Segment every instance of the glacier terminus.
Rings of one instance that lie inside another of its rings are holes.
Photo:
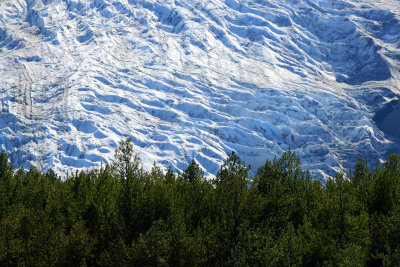
[[[144,167],[150,169],[154,161],[165,167],[183,171],[194,158],[210,177],[217,172],[224,159],[234,150],[255,171],[259,165],[289,149],[299,154],[304,168],[322,179],[354,166],[347,165],[361,156],[374,166],[391,152],[400,152],[400,2],[396,0],[168,0],[1,0],[0,5],[0,149],[6,150],[14,166],[27,168],[34,166],[41,170],[52,169],[60,173],[99,166],[112,160],[120,138],[131,137]]]

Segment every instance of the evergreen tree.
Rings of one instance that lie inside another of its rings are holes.
[[[254,178],[249,177],[249,169],[234,152],[229,156],[214,179],[206,180],[199,164],[193,161],[181,175],[174,174],[170,167],[165,175],[155,163],[150,172],[143,170],[133,152],[133,146],[129,139],[122,142],[116,153],[116,162],[98,169],[76,172],[63,181],[52,170],[42,173],[32,167],[27,173],[22,168],[15,172],[4,152],[0,154],[0,266],[32,265],[37,266],[75,266],[79,265],[100,266],[155,266],[336,266],[397,266],[400,261],[400,167],[398,155],[389,155],[385,165],[376,167],[373,172],[369,171],[367,163],[361,159],[357,161],[355,170],[347,180],[342,173],[328,180],[324,186],[319,180],[312,180],[309,173],[301,169],[299,157],[290,151],[260,166]]]
[[[184,179],[188,181],[190,183],[192,183],[196,181],[201,181],[204,177],[204,172],[196,161],[193,159],[191,163],[183,173],[182,175]]]
[[[114,156],[115,160],[113,165],[116,171],[122,179],[127,179],[132,176],[140,174],[141,170],[139,158],[134,152],[133,147],[133,143],[131,138],[127,138],[121,141],[118,147],[115,152]]]

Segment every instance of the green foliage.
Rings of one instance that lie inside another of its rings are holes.
[[[196,163],[194,159],[193,159],[191,163],[185,171],[184,171],[182,175],[184,179],[188,181],[190,183],[192,183],[196,181],[201,181],[204,177],[204,172],[200,167],[198,163]]]
[[[300,159],[295,153],[288,151],[283,154],[281,158],[271,161],[267,160],[265,165],[260,166],[254,180],[254,186],[259,193],[263,198],[264,203],[263,207],[262,218],[265,223],[268,223],[276,229],[284,229],[290,221],[296,227],[302,223],[305,214],[307,210],[307,204],[313,204],[308,202],[311,192],[310,188],[312,185],[309,173],[302,170],[300,166]]]
[[[33,168],[27,172],[13,169],[4,151],[0,155],[0,266],[230,266],[398,266],[400,262],[400,165],[398,155],[390,154],[385,164],[370,171],[366,162],[360,158],[347,179],[343,173],[327,180],[325,186],[318,180],[313,180],[308,172],[301,169],[299,156],[289,150],[280,157],[266,161],[257,171],[254,177],[249,176],[249,169],[234,152],[225,161],[214,179],[207,180],[199,164],[193,160],[181,175],[175,175],[170,167],[165,174],[155,163],[149,172],[143,171],[130,139],[122,140],[115,154],[115,162],[98,169],[75,173],[63,181],[52,170],[42,173]]]
[[[116,150],[114,155],[115,159],[113,163],[114,168],[118,175],[119,174],[120,178],[125,179],[132,176],[139,174],[141,172],[140,163],[138,156],[134,153],[132,140],[131,138],[127,138],[121,141],[119,146]]]

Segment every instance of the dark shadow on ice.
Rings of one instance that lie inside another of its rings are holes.
[[[400,100],[396,99],[388,103],[374,115],[373,119],[376,124],[384,133],[397,138],[400,138]]]
[[[22,46],[19,40],[15,40],[14,41],[13,36],[8,35],[6,31],[1,28],[0,29],[0,49],[4,47],[8,49],[9,50],[18,49],[22,47]]]
[[[346,17],[338,16],[333,16],[325,17],[322,13],[311,10],[304,10],[298,15],[293,17],[295,23],[308,30],[318,42],[314,43],[307,41],[311,37],[307,35],[301,37],[305,40],[292,40],[302,49],[312,57],[315,61],[324,61],[332,66],[332,70],[335,74],[337,82],[346,83],[352,85],[359,85],[369,81],[382,81],[391,78],[390,65],[380,53],[381,47],[370,37],[365,35],[353,21]],[[380,23],[386,25],[386,17],[382,17]],[[387,26],[386,28],[380,30],[390,30]]]
[[[84,43],[89,40],[93,37],[93,33],[91,29],[87,29],[85,34],[81,35],[76,38],[78,42],[83,43]]]

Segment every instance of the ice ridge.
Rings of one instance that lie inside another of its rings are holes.
[[[376,164],[390,152],[399,150],[400,131],[390,118],[398,118],[399,73],[400,67],[400,4],[395,0],[361,1],[355,0],[292,0],[288,1],[268,0],[192,0],[39,0],[2,0],[0,7],[0,146],[8,152],[14,165],[28,168],[33,165],[42,170],[50,168],[62,173],[98,166],[113,159],[114,151],[122,137],[131,137],[145,168],[151,168],[153,162],[182,171],[194,157],[209,177],[215,174],[228,154],[233,151],[254,168],[289,149],[298,153],[307,169],[322,179],[344,170],[361,155],[371,164]]]

